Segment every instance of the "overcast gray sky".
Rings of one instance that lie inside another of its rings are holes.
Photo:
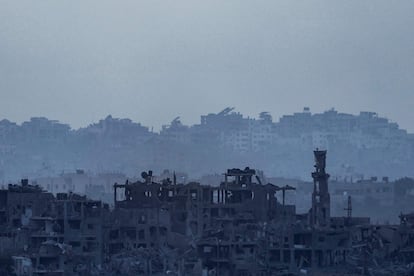
[[[414,133],[414,1],[357,0],[297,1],[259,1],[195,1],[137,1],[74,1],[54,0],[30,1],[0,0],[0,117],[20,122],[34,116],[43,116],[69,123],[75,128],[86,125],[109,114],[118,117],[126,117],[157,128],[180,115],[184,123],[197,123],[201,114],[219,111],[228,105],[247,115],[256,116],[261,111],[270,111],[275,119],[309,106],[314,113],[334,107],[342,112],[357,113],[361,110],[375,111]]]

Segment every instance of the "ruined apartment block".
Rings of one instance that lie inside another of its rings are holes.
[[[229,169],[224,175],[224,181],[218,186],[204,185],[194,182],[180,184],[175,174],[162,180],[156,179],[151,171],[143,172],[141,181],[113,184],[113,206],[72,193],[58,193],[54,195],[24,180],[18,185],[10,185],[0,192],[0,239],[1,275],[230,275],[391,275],[409,275],[412,271],[414,260],[414,217],[412,213],[400,215],[400,225],[372,225],[369,218],[353,216],[352,196],[348,196],[347,204],[343,206],[345,216],[332,216],[329,186],[329,175],[326,171],[326,151],[315,150],[314,154],[315,160],[311,198],[312,206],[308,212],[298,214],[295,205],[286,204],[286,196],[297,188],[288,185],[280,186],[265,182],[254,169]]]

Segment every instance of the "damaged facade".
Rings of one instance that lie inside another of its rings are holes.
[[[400,225],[371,225],[369,218],[352,216],[352,200],[350,196],[342,217],[331,216],[331,203],[326,165],[326,151],[316,150],[315,154],[315,170],[313,174],[312,206],[308,213],[298,214],[295,205],[286,204],[285,195],[296,189],[288,185],[280,186],[263,182],[254,169],[229,169],[224,175],[224,181],[218,186],[203,185],[195,182],[180,184],[175,175],[160,181],[156,180],[151,171],[142,173],[142,181],[113,184],[114,207],[72,193],[59,193],[55,196],[23,180],[21,185],[11,185],[6,189],[0,191],[0,253],[5,264],[2,273],[13,275],[296,275],[304,274],[319,275],[386,275],[391,270],[402,275],[409,275],[414,261],[414,214],[400,214]]]
[[[9,185],[8,189],[0,191],[1,201],[1,242],[0,255],[13,255],[14,265],[14,270],[17,275],[70,275],[92,270],[101,265],[103,258],[103,245],[104,213],[109,213],[109,206],[103,206],[100,201],[93,201],[75,194],[59,194],[55,197],[50,193],[45,192],[37,186],[29,185],[27,180],[22,180],[21,185]]]

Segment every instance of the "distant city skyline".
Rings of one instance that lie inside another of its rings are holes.
[[[2,1],[0,13],[0,117],[21,122],[33,116],[44,116],[68,123],[74,128],[83,127],[110,114],[116,117],[126,117],[157,129],[177,116],[182,118],[183,123],[192,124],[198,121],[201,114],[220,111],[227,106],[233,106],[244,115],[255,116],[262,111],[269,111],[276,120],[283,115],[299,111],[306,105],[314,112],[322,112],[333,107],[342,112],[357,114],[361,111],[373,111],[395,122],[410,132],[414,132],[413,110],[414,96],[414,41],[412,33],[414,2],[406,0],[391,4],[387,1],[255,1],[249,2],[231,1],[96,1],[7,1]]]
[[[215,111],[208,112],[204,114],[200,114],[196,118],[192,118],[189,120],[185,120],[180,116],[171,117],[170,119],[160,124],[159,127],[144,123],[144,122],[127,117],[117,116],[113,114],[107,114],[93,121],[88,122],[83,125],[77,126],[72,125],[70,122],[65,121],[43,115],[32,116],[25,119],[19,121],[15,120],[5,117],[0,117],[0,121],[5,119],[13,123],[20,125],[25,122],[29,122],[33,118],[45,118],[49,120],[55,120],[62,124],[69,125],[71,129],[75,130],[87,127],[90,125],[97,123],[101,120],[105,120],[109,116],[115,119],[129,119],[134,123],[138,123],[147,128],[151,131],[159,132],[163,126],[169,125],[174,119],[178,117],[180,121],[184,125],[192,126],[200,123],[201,116],[204,116],[210,114],[217,114],[221,112],[225,108]],[[264,110],[252,115],[246,114],[234,107],[230,107],[233,109],[231,112],[239,113],[246,118],[258,119],[261,112],[269,113],[272,117],[272,122],[278,122],[284,116],[288,116],[297,113],[305,112],[305,109],[312,114],[321,114],[329,111],[334,110],[339,113],[349,114],[357,116],[362,112],[376,113],[378,117],[380,117],[388,119],[390,123],[397,123],[400,129],[406,130],[409,133],[413,133],[414,131],[410,131],[399,124],[399,122],[393,120],[374,111],[361,110],[360,112],[352,113],[342,111],[337,109],[333,107],[319,112],[313,111],[310,107],[306,106],[301,109],[287,114],[283,114],[279,117],[274,117],[272,113]]]
[[[312,158],[308,153],[318,148],[329,151],[330,169],[332,175],[359,179],[366,175],[383,177],[382,172],[387,171],[386,177],[395,178],[413,175],[412,167],[414,156],[414,136],[382,116],[371,112],[362,112],[356,115],[331,110],[321,113],[310,113],[308,109],[271,121],[269,114],[263,113],[254,119],[228,107],[220,112],[203,114],[198,125],[189,125],[177,119],[171,119],[164,123],[167,126],[160,131],[155,131],[141,122],[123,118],[108,116],[81,129],[70,130],[68,125],[44,118],[35,117],[19,125],[0,120],[0,180],[32,176],[47,175],[80,168],[94,172],[118,171],[133,176],[138,168],[150,168],[155,171],[162,171],[166,168],[198,175],[221,172],[227,167],[256,167],[272,175],[307,179],[306,167],[312,167]]]

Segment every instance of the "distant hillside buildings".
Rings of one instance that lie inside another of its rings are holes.
[[[412,165],[414,161],[414,136],[399,128],[397,124],[370,112],[362,112],[358,115],[340,113],[332,109],[323,113],[312,114],[308,108],[292,115],[285,115],[277,122],[273,120],[269,113],[263,112],[256,118],[245,117],[231,108],[227,108],[221,112],[201,116],[200,123],[192,126],[183,125],[178,117],[158,133],[128,119],[117,119],[110,116],[84,128],[73,130],[68,125],[44,118],[34,118],[20,125],[6,120],[0,121],[0,182],[26,177],[37,177],[55,175],[80,168],[97,173],[110,172],[134,175],[139,171],[150,168],[160,171],[166,168],[198,175],[215,173],[224,169],[230,164],[235,167],[252,166],[263,168],[267,175],[304,178],[308,179],[309,175],[297,175],[298,172],[307,171],[313,162],[306,153],[316,148],[327,149],[331,154],[330,170],[334,176],[361,178],[365,176],[391,177],[412,176],[414,172]]]

